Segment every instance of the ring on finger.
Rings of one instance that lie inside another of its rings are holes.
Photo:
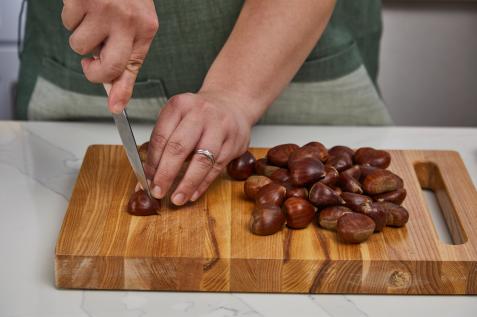
[[[214,153],[206,149],[197,149],[195,152],[195,154],[205,156],[210,162],[212,166],[214,166],[216,161]]]

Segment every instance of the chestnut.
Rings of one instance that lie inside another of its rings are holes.
[[[335,156],[330,155],[328,161],[327,160],[327,165],[333,166],[335,168],[340,172],[345,170],[349,168],[353,165],[353,161],[351,156],[347,155]]]
[[[344,201],[333,189],[317,181],[311,188],[309,192],[309,201],[314,205],[318,207],[320,206],[343,205]]]
[[[323,163],[319,160],[311,158],[304,158],[297,161],[292,161],[289,166],[290,174],[290,180],[292,185],[297,186],[303,186],[308,184],[312,184],[319,180],[325,176],[325,171]]]
[[[339,218],[337,222],[337,233],[339,240],[340,240],[346,243],[360,243],[368,239],[373,233],[375,229],[375,222],[369,217],[363,214],[357,213],[346,213]]]
[[[284,214],[279,206],[273,205],[257,205],[253,210],[250,222],[250,228],[251,232],[257,235],[271,235],[281,230],[285,223],[286,219]]]
[[[339,187],[331,187],[336,193],[337,195],[341,196],[341,195],[343,192],[341,188]]]
[[[286,194],[286,188],[279,184],[273,182],[264,186],[259,189],[256,195],[256,205],[270,205],[281,206],[285,198]]]
[[[375,228],[374,232],[381,232],[386,225],[387,221],[387,215],[383,210],[374,207],[365,214],[369,217],[375,222]]]
[[[406,197],[407,193],[405,188],[401,188],[393,191],[375,195],[372,196],[373,200],[379,202],[385,201],[393,203],[399,205],[403,204],[402,203]]]
[[[345,175],[346,175],[351,177],[359,181],[360,179],[361,171],[361,169],[360,165],[355,165],[345,170],[340,174]]]
[[[409,214],[407,210],[403,207],[393,203],[384,201],[382,202],[374,202],[372,207],[382,211],[386,214],[386,225],[394,227],[402,227],[407,223],[409,218]]]
[[[127,210],[130,214],[138,216],[145,216],[158,214],[160,210],[160,201],[148,196],[144,190],[141,189],[131,195],[127,206]]]
[[[368,175],[363,181],[363,188],[366,192],[366,193],[374,195],[397,190],[398,189],[403,188],[403,180],[397,175],[387,170],[376,170]]]
[[[140,158],[141,162],[145,162],[147,158],[148,149],[149,145],[149,141],[144,143],[140,146],[139,145],[138,151]]]
[[[271,163],[273,165],[281,167],[287,167],[289,158],[292,153],[299,149],[299,146],[295,144],[281,144],[283,145],[278,145],[270,149],[267,153],[267,161]]]
[[[227,171],[230,177],[236,180],[245,180],[254,173],[255,157],[248,151],[239,157],[231,161],[227,166]]]
[[[286,190],[286,198],[295,197],[307,199],[308,197],[308,191],[306,188],[300,187],[293,187]]]
[[[273,172],[279,169],[279,167],[271,165],[268,164],[267,159],[263,158],[260,159],[255,161],[255,170],[257,174],[262,175],[269,177],[271,176]]]
[[[302,229],[307,227],[312,221],[315,215],[315,207],[309,202],[305,199],[296,197],[291,197],[286,200],[284,204],[284,208],[286,220],[286,225],[293,229]]]
[[[341,197],[345,202],[345,206],[356,212],[362,213],[366,213],[370,211],[372,209],[372,205],[373,201],[370,197],[364,195],[346,192],[341,193]]]
[[[332,166],[327,164],[326,166],[325,164],[325,174],[324,178],[320,180],[320,182],[328,186],[332,186],[336,184],[338,180],[339,172]]]
[[[271,180],[280,184],[284,184],[289,182],[290,178],[290,174],[288,170],[284,168],[279,168],[273,172],[270,177]]]
[[[251,175],[244,183],[244,192],[247,198],[251,200],[255,200],[258,192],[262,187],[272,182],[272,180],[265,176],[261,175]]]
[[[319,221],[320,226],[326,229],[335,230],[336,228],[338,219],[342,216],[347,213],[351,213],[353,211],[348,208],[343,206],[331,206],[333,207],[328,207],[324,209],[319,212],[318,223]]]
[[[381,150],[377,150],[373,148],[369,147],[363,147],[358,149],[355,153],[354,157],[354,161],[358,164],[362,165],[363,164],[367,164],[384,169],[388,167],[391,161],[391,157],[389,153],[385,151]]]
[[[372,166],[368,164],[362,164],[364,165],[360,165],[360,174],[361,174],[359,179],[361,182],[371,173],[377,170],[381,170],[380,168]]]
[[[309,142],[294,152],[290,155],[288,163],[305,158],[311,158],[319,160],[325,163],[328,158],[328,152],[326,148],[322,143],[318,142]]]
[[[338,145],[329,149],[328,152],[330,156],[349,156],[352,158],[354,155],[354,151],[350,148],[346,146]]]
[[[346,192],[361,194],[363,193],[363,189],[361,188],[361,184],[354,178],[348,174],[341,173],[339,177],[338,183],[341,189]]]

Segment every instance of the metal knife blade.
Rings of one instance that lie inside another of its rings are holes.
[[[112,115],[124,147],[126,151],[127,156],[132,167],[133,171],[142,187],[151,199],[152,198],[149,186],[147,181],[142,163],[139,154],[136,142],[127,115],[126,110],[121,111],[123,112],[117,113],[113,113]]]

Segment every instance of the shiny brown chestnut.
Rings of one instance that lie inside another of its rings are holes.
[[[360,165],[355,165],[341,172],[342,175],[346,175],[351,177],[359,181],[360,179],[361,172],[361,168]]]
[[[325,176],[325,169],[323,163],[319,160],[311,158],[305,158],[300,160],[290,162],[289,168],[290,174],[290,181],[292,185],[297,186],[304,186],[309,184],[313,184]]]
[[[336,184],[338,180],[339,172],[332,166],[327,164],[326,166],[325,164],[325,174],[324,178],[320,180],[320,182],[328,186],[332,186]]]
[[[147,158],[147,154],[149,145],[149,141],[144,143],[140,146],[139,145],[138,151],[140,158],[141,162],[145,162]]]
[[[260,188],[256,195],[256,205],[270,205],[281,206],[285,198],[286,194],[286,188],[279,184],[272,182]]]
[[[353,193],[362,194],[363,190],[360,183],[354,178],[348,174],[341,173],[338,180],[338,184],[341,189],[345,192],[349,192]]]
[[[272,182],[272,180],[265,176],[261,175],[251,175],[244,183],[244,192],[247,198],[251,200],[255,201],[258,191],[264,186]]]
[[[256,160],[255,165],[255,170],[257,174],[262,175],[269,177],[273,174],[272,173],[279,169],[279,167],[271,165],[269,165],[267,159],[263,158]]]
[[[293,187],[291,188],[287,188],[286,194],[286,198],[295,197],[307,199],[308,197],[308,192],[307,188],[301,187]]]
[[[309,192],[309,201],[314,205],[318,207],[322,206],[343,205],[344,201],[333,189],[326,185],[319,182],[316,182],[311,188]]]
[[[380,168],[372,166],[368,164],[362,164],[364,165],[360,165],[360,170],[361,174],[359,179],[361,182],[371,173],[377,170],[381,170]]]
[[[291,228],[296,229],[302,229],[307,227],[312,221],[315,215],[315,207],[309,202],[306,199],[294,197],[291,197],[286,200],[284,204],[284,208],[286,220],[286,225]]]
[[[329,149],[328,152],[330,156],[349,156],[352,158],[354,155],[354,150],[346,146],[338,145]]]
[[[356,163],[361,165],[366,164],[384,169],[388,167],[391,161],[391,157],[389,153],[385,151],[376,149],[369,147],[362,147],[355,152],[354,159]]]
[[[127,210],[130,214],[138,216],[145,216],[158,214],[161,206],[160,201],[148,196],[144,190],[141,189],[131,195],[127,206]]]
[[[323,209],[319,213],[318,221],[320,226],[326,229],[333,230],[337,229],[336,228],[338,219],[342,216],[347,213],[351,213],[353,211],[352,210],[346,207],[342,206],[332,206]]]
[[[227,165],[227,169],[228,175],[232,178],[236,180],[245,180],[254,173],[255,163],[255,158],[251,152],[247,151],[239,157],[233,160]]]
[[[284,168],[279,168],[272,173],[270,177],[271,180],[280,184],[284,184],[289,182],[290,180],[290,174],[288,170]]]
[[[408,222],[409,218],[409,214],[407,210],[403,207],[393,203],[389,202],[374,202],[373,207],[379,210],[382,210],[386,215],[386,225],[393,227],[402,227]]]
[[[341,193],[341,197],[345,202],[345,206],[356,212],[362,213],[366,213],[370,211],[371,211],[373,202],[371,198],[367,196],[359,194],[352,193],[346,192]]]
[[[284,214],[279,206],[273,205],[256,205],[253,211],[250,222],[250,230],[253,234],[260,235],[271,235],[281,230],[285,223],[286,219]]]
[[[267,153],[267,160],[270,164],[281,167],[287,167],[289,158],[292,153],[299,149],[299,145],[288,143],[290,144],[284,144],[278,145],[270,149]]]
[[[375,228],[374,232],[381,232],[386,225],[387,221],[387,214],[382,210],[378,208],[373,207],[373,208],[365,214],[369,217],[372,218],[375,223]]]
[[[368,239],[373,233],[375,229],[375,222],[369,217],[363,214],[357,213],[347,213],[340,217],[337,222],[337,229],[336,229],[339,240],[348,243],[360,243]]]
[[[401,188],[404,186],[402,178],[388,170],[378,170],[369,174],[363,181],[363,188],[366,193],[373,195],[394,191]]]
[[[401,203],[405,200],[407,193],[407,192],[405,188],[401,188],[394,191],[384,193],[372,196],[372,199],[377,202],[381,202],[385,201],[393,203],[399,205],[403,204]]]
[[[291,154],[289,158],[289,164],[293,161],[299,160],[305,158],[311,158],[319,160],[325,163],[328,158],[328,152],[326,148],[322,143],[318,142],[309,142]]]
[[[349,168],[353,165],[353,161],[351,156],[347,155],[343,155],[339,156],[330,155],[328,160],[326,164],[332,166],[337,170],[341,172]]]

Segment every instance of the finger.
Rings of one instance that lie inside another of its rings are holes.
[[[134,86],[137,76],[147,54],[150,44],[149,42],[142,41],[135,43],[130,57],[127,63],[125,71],[121,75],[120,77],[113,82],[111,92],[108,99],[108,106],[111,112],[117,113],[122,111],[128,103],[132,95]]]
[[[170,188],[178,173],[183,165],[184,161],[196,146],[201,136],[203,128],[203,123],[189,115],[184,118],[179,124],[169,139],[165,147],[153,180],[154,186],[152,192],[153,196],[157,198],[163,198]]]
[[[161,110],[156,124],[152,132],[148,149],[147,158],[144,166],[146,175],[147,178],[153,179],[155,173],[167,142],[175,129],[176,129],[184,115],[191,107],[194,96],[191,94],[186,93],[184,94],[176,95],[170,98],[166,104]]]
[[[104,42],[107,37],[109,27],[105,24],[104,26],[102,21],[98,20],[98,16],[87,15],[84,19],[75,29],[72,35],[70,36],[69,41],[70,46],[74,52],[81,55],[85,55],[90,53]]]
[[[127,33],[118,31],[111,34],[107,39],[99,54],[99,58],[86,58],[81,61],[82,63],[83,71],[88,80],[95,83],[110,83],[119,77],[125,70],[132,51],[133,43],[133,38]]]
[[[194,154],[183,178],[177,187],[172,197],[172,202],[176,205],[182,205],[189,201],[191,197],[205,178],[209,173],[213,167],[214,163],[207,156],[200,154]],[[197,145],[196,149],[207,149],[217,156],[220,152],[223,141],[222,131],[218,128],[210,128],[205,130],[202,137]]]
[[[71,31],[75,30],[84,18],[86,12],[82,4],[82,1],[68,0],[63,0],[63,7],[61,17],[63,24],[67,30]]]
[[[203,180],[196,190],[192,196],[190,200],[194,202],[195,201],[200,198],[212,183],[220,174],[231,159],[232,157],[232,152],[234,148],[233,142],[228,141],[223,144],[220,153],[216,161],[216,163]]]

